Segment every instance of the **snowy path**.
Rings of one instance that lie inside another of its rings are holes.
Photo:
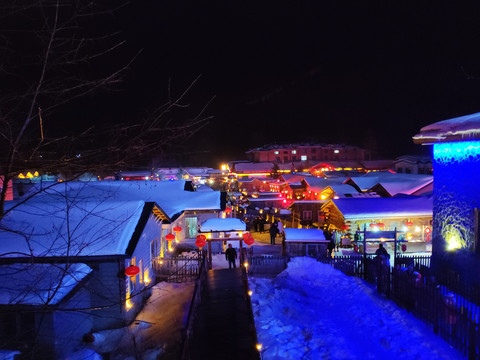
[[[461,355],[453,349],[421,322],[389,300],[380,297],[373,288],[360,279],[347,276],[329,266],[308,258],[293,258],[287,269],[274,279],[266,279],[254,278],[250,280],[250,287],[253,291],[252,301],[259,342],[263,345],[263,359],[390,359],[414,360],[441,359],[464,359]]]

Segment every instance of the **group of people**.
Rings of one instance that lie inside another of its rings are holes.
[[[265,231],[265,226],[266,222],[265,218],[261,217],[262,216],[258,216],[254,218],[252,222],[253,228],[254,231],[257,232],[264,233]]]

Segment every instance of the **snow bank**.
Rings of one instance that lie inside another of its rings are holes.
[[[293,258],[286,270],[273,279],[251,278],[250,287],[253,292],[252,301],[258,338],[263,347],[262,360],[275,359],[413,359],[419,360],[436,359],[463,359],[459,354],[422,323],[404,310],[397,307],[394,303],[379,296],[376,291],[361,279],[347,276],[330,266],[318,262],[310,258]]]

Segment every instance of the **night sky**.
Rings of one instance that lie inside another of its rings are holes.
[[[391,158],[405,154],[428,153],[429,148],[413,144],[411,138],[423,126],[437,121],[480,111],[480,4],[454,1],[419,2],[415,1],[378,2],[301,0],[291,1],[274,1],[144,0],[133,2],[119,11],[116,20],[127,41],[123,54],[130,55],[142,50],[131,67],[121,88],[105,105],[116,104],[99,109],[99,115],[137,118],[165,100],[170,79],[173,93],[181,93],[197,76],[202,75],[188,98],[192,113],[201,109],[211,98],[215,96],[206,113],[213,117],[195,138],[174,148],[182,165],[201,165],[218,166],[220,161],[242,159],[249,148],[271,143],[303,142],[343,143],[365,147],[375,151],[380,158]]]

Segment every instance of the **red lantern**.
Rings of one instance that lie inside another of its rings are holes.
[[[383,223],[377,223],[376,225],[379,227],[383,227],[386,225]]]
[[[182,231],[182,228],[179,226],[177,226],[173,228],[174,233],[175,232],[179,232]]]
[[[175,235],[171,234],[167,234],[165,237],[166,240],[169,241],[173,241],[175,239]]]
[[[196,239],[195,245],[200,248],[204,247],[206,244],[206,239],[205,235],[201,234],[203,235],[198,235]]]
[[[229,207],[225,209],[225,213],[227,213],[227,214],[232,212],[232,208],[229,208]]]
[[[404,223],[406,224],[404,225],[409,226],[413,226],[413,222],[409,221],[408,221]]]
[[[125,274],[128,276],[136,276],[139,272],[140,271],[139,267],[135,266],[130,266],[125,269]]]
[[[401,247],[402,252],[405,252],[407,249],[407,245],[406,244],[402,244]]]
[[[342,230],[347,230],[351,227],[349,225],[342,225]]]
[[[243,234],[244,241],[246,245],[252,245],[254,243],[254,239],[252,235],[250,234],[252,233],[247,233]]]
[[[372,228],[378,225],[374,223],[371,223],[369,226]]]

